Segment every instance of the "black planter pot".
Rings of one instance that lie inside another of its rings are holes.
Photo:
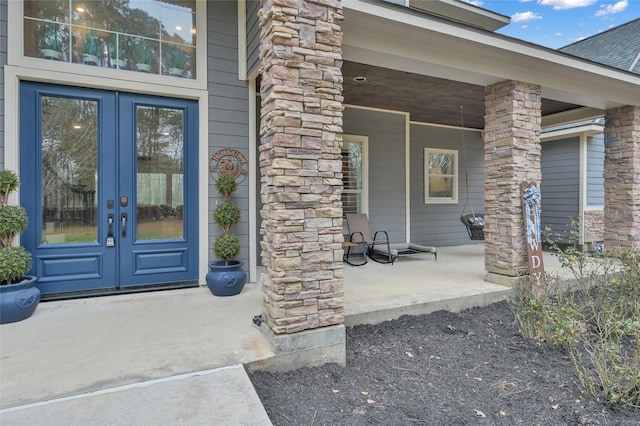
[[[40,300],[40,290],[35,285],[36,277],[26,277],[28,281],[21,283],[14,284],[0,285],[0,324],[4,324],[21,321],[30,317],[34,312]]]
[[[209,271],[206,275],[206,281],[211,293],[217,296],[231,296],[239,294],[242,290],[246,282],[246,272],[242,268],[245,262],[239,261],[229,261],[229,265],[225,265],[224,261],[209,262]]]

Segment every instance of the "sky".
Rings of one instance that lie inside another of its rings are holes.
[[[640,0],[463,0],[494,12],[511,17],[511,23],[496,32],[506,35],[551,48],[556,49],[596,34],[640,17]]]

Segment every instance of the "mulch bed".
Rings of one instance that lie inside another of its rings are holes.
[[[607,406],[589,397],[582,396],[579,391],[574,366],[563,349],[550,347],[522,337],[518,331],[507,303],[502,302],[482,308],[474,308],[457,314],[443,311],[421,316],[404,316],[399,319],[375,325],[363,325],[347,328],[347,367],[332,364],[282,373],[252,372],[250,377],[274,425],[464,425],[468,424],[505,425],[640,425],[640,410]]]

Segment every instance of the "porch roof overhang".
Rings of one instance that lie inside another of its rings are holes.
[[[592,118],[605,109],[625,105],[640,105],[640,75],[605,66],[551,49],[404,7],[378,1],[351,0],[343,2],[344,16],[343,60],[350,62],[398,71],[398,86],[403,84],[403,72],[466,85],[485,86],[507,80],[515,80],[541,85],[543,99],[566,105],[550,112],[561,112],[575,121]],[[350,103],[349,91],[353,89],[352,82],[347,80],[350,76],[345,75],[345,102]],[[475,114],[480,120],[480,112]],[[550,121],[559,121],[550,117]]]

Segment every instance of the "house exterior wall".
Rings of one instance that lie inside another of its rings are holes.
[[[260,45],[260,29],[259,25],[258,12],[260,8],[260,4],[259,0],[248,0],[246,3],[246,29],[247,51],[247,72],[250,76],[260,65],[259,51]]]
[[[218,1],[209,3],[208,11],[207,62],[207,83],[209,95],[208,129],[209,137],[209,158],[222,148],[237,149],[249,160],[249,92],[247,83],[238,79],[237,3],[233,1]],[[234,200],[241,210],[241,222],[234,228],[234,232],[240,239],[242,248],[238,259],[248,265],[249,253],[249,177],[239,185],[234,195]],[[217,204],[222,199],[213,186],[213,179],[210,177],[209,206],[209,218],[211,218]],[[216,237],[222,232],[216,224],[209,220],[208,247],[212,247]],[[215,256],[210,252],[209,259],[214,260]],[[256,278],[248,276],[249,280]]]
[[[5,135],[4,129],[5,107],[4,84],[5,73],[4,68],[7,63],[7,4],[7,0],[0,0],[0,169],[4,169],[4,157]]]
[[[587,143],[587,160],[586,205],[589,206],[604,207],[604,162],[605,157],[604,148],[604,135],[600,134],[588,138]]]
[[[582,218],[584,231],[583,237],[585,245],[595,241],[600,242],[604,240],[604,205],[605,201],[604,186],[604,163],[605,159],[604,138],[604,134],[599,134],[588,138],[587,143],[586,209],[584,210]]]
[[[83,86],[170,97],[200,99],[199,136],[200,176],[198,180],[200,187],[200,226],[199,267],[201,271],[200,281],[203,285],[206,272],[206,261],[216,259],[211,249],[215,238],[221,231],[212,221],[212,213],[219,198],[207,169],[211,155],[223,148],[237,149],[249,160],[249,84],[238,79],[238,7],[236,1],[208,2],[206,16],[198,15],[200,28],[205,28],[202,24],[206,22],[207,33],[206,42],[198,45],[199,52],[205,52],[206,60],[198,65],[205,65],[198,74],[204,82],[201,86],[192,80],[176,81],[174,86],[140,81],[140,74],[133,74],[127,71],[122,71],[122,79],[108,78],[102,76],[116,71],[99,70],[95,75],[88,75],[85,81],[81,73],[93,71],[81,65],[53,64],[53,74],[48,74],[44,71],[53,63],[29,58],[30,63],[24,68],[22,60],[11,64],[13,72],[19,75],[26,74],[33,80],[50,79],[61,84],[72,85],[78,80]],[[242,248],[240,260],[249,260],[249,182],[247,178],[240,186],[234,197],[242,211],[242,221],[234,230],[241,240]],[[13,15],[18,8],[4,0],[0,0],[0,72],[4,77],[7,60],[7,11]],[[0,80],[0,126],[4,126],[5,99],[4,78]],[[0,156],[0,164],[4,167],[7,163],[4,150],[4,128],[0,127],[0,148],[3,152]],[[72,67],[76,78],[68,77],[58,70],[64,67]],[[11,34],[12,46],[19,44],[20,34]],[[149,79],[157,79],[155,75]],[[257,279],[249,276],[249,280]],[[249,272],[248,264],[245,269]]]
[[[541,161],[542,179],[540,187],[542,208],[541,223],[543,227],[551,229],[556,238],[563,242],[569,241],[572,222],[578,219],[580,202],[580,137],[576,136],[567,139],[550,141],[542,144],[542,154]]]
[[[465,131],[463,146],[462,131],[458,129],[421,125],[412,123],[411,128],[410,172],[411,176],[411,242],[419,244],[441,246],[460,245],[483,241],[470,241],[465,226],[459,221],[467,198],[467,191],[465,173],[468,173],[470,203],[476,213],[484,213],[484,171],[483,146],[481,132],[473,131]],[[424,147],[458,150],[458,204],[425,204],[424,171]],[[468,205],[464,213],[472,213]]]
[[[442,246],[481,243],[481,241],[471,241],[459,218],[467,198],[465,171],[469,174],[469,196],[475,212],[481,214],[484,210],[483,187],[484,183],[484,164],[481,132],[467,131],[465,135],[466,157],[463,153],[462,133],[459,129],[434,126],[418,123],[410,123],[410,241],[419,244]],[[368,198],[371,230],[387,230],[392,243],[406,242],[407,225],[406,220],[407,208],[405,149],[407,114],[354,107],[346,107],[344,114],[344,134],[367,136],[369,141],[369,189]],[[424,151],[425,147],[458,150],[458,170],[459,198],[457,204],[424,204]]]
[[[344,112],[344,134],[368,136],[369,140],[369,195],[369,220],[372,231],[381,230],[388,231],[391,243],[406,242],[406,199],[405,168],[406,114],[367,109],[347,107]]]

